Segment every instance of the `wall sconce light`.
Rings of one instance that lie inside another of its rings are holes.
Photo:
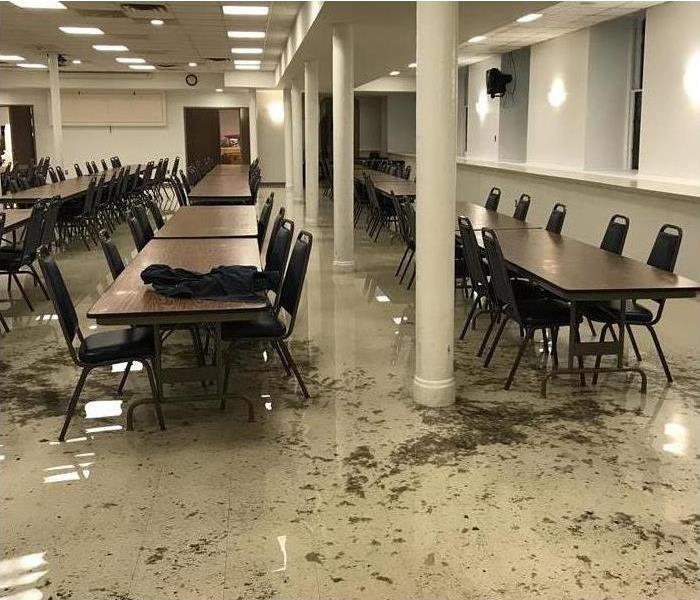
[[[565,101],[567,96],[567,95],[563,80],[561,78],[557,78],[553,81],[548,93],[547,98],[550,105],[556,108],[560,107]]]
[[[482,89],[475,104],[475,108],[477,113],[482,123],[489,111],[487,94],[485,89]]]
[[[282,102],[277,101],[269,104],[268,107],[268,114],[271,121],[276,124],[280,124],[284,122],[284,106]]]
[[[687,95],[694,104],[700,107],[700,52],[696,52],[690,59],[687,64],[684,72],[683,81],[683,86]]]

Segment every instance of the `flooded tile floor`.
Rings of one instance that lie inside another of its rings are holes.
[[[310,599],[643,599],[698,599],[700,523],[698,499],[699,306],[696,301],[671,301],[659,330],[677,381],[668,387],[645,333],[638,334],[650,378],[648,395],[640,396],[637,379],[608,375],[596,389],[563,379],[552,384],[548,398],[540,399],[538,385],[546,357],[537,343],[527,353],[511,393],[501,389],[519,337],[513,327],[488,371],[475,356],[480,330],[456,346],[458,404],[441,410],[419,408],[411,400],[414,334],[412,296],[392,277],[402,249],[385,237],[373,245],[360,228],[356,234],[357,272],[338,275],[331,270],[332,232],[327,202],[321,227],[314,228],[315,244],[292,348],[313,396],[305,402],[271,350],[254,344],[236,347],[235,389],[255,402],[256,420],[250,424],[243,402],[232,400],[223,414],[214,401],[165,405],[167,431],[158,430],[151,406],[137,409],[135,431],[126,433],[123,407],[114,395],[121,373],[105,369],[92,373],[65,443],[55,442],[78,371],[71,363],[51,307],[31,288],[37,311],[30,314],[18,297],[1,305],[14,330],[0,339],[2,376],[0,595],[17,600]],[[82,316],[110,280],[101,252],[76,246],[58,258]],[[130,375],[124,403],[148,394],[143,371]],[[165,345],[173,360],[188,359],[188,338],[175,336]],[[124,226],[115,235],[126,255],[132,248]],[[469,305],[456,294],[457,328]]]

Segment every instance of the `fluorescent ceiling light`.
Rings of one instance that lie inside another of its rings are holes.
[[[152,65],[138,64],[129,65],[129,68],[135,70],[146,70],[150,71],[156,69],[156,67]]]
[[[411,62],[413,63],[409,63],[408,66],[410,68],[415,68],[417,67],[417,63],[415,62]]]
[[[125,64],[143,64],[146,62],[145,59],[141,58],[133,57],[117,57],[115,60],[120,63]]]
[[[99,28],[95,27],[68,26],[67,26],[62,26],[58,28],[64,33],[75,35],[103,35],[104,32]]]
[[[18,66],[23,68],[34,69],[43,69],[47,68],[47,66],[43,64],[35,63],[18,63],[17,67]]]
[[[260,65],[236,65],[233,67],[237,70],[260,70]]]
[[[216,88],[215,91],[219,93],[222,93],[223,91],[223,89],[221,88]]]
[[[77,65],[82,64],[82,61],[79,59],[74,59],[70,62],[72,62],[72,64]]]
[[[223,9],[223,14],[228,15],[248,15],[263,16],[269,14],[269,7],[265,6],[231,5],[226,5],[222,7]]]
[[[483,35],[478,35],[468,39],[468,43],[478,43],[484,41],[487,37]]]
[[[0,55],[0,62],[18,62],[23,61],[26,59],[24,57],[17,55]]]
[[[234,59],[234,64],[239,65],[259,65],[261,61],[257,59],[236,59],[235,61]]]
[[[389,73],[390,76],[396,76],[400,75],[400,71],[394,70]]]
[[[265,38],[265,32],[261,31],[248,31],[228,30],[227,34],[229,38],[244,39],[261,39]]]
[[[521,17],[516,20],[519,23],[527,23],[532,22],[544,16],[540,13],[530,13]]]
[[[231,52],[234,54],[249,54],[253,55],[258,54],[263,54],[263,48],[244,48],[238,47],[236,48],[231,48]]]
[[[164,21],[160,19],[151,19],[150,22],[152,25],[157,26],[162,26],[164,23]]]
[[[66,9],[66,7],[60,2],[56,0],[11,0],[11,3],[21,8],[30,9]]]
[[[189,62],[188,65],[190,67],[196,67],[197,65],[197,63],[195,62]]]
[[[98,51],[113,52],[126,52],[130,49],[123,45],[109,45],[103,44],[101,45],[93,45],[92,48]]]

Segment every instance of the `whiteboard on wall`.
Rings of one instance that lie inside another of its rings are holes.
[[[163,91],[103,91],[64,91],[61,95],[61,103],[63,126],[166,126],[166,112],[165,97]]]

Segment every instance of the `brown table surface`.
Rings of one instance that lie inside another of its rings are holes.
[[[249,198],[251,194],[248,179],[248,165],[217,165],[196,184],[188,195],[190,199],[194,199],[197,203],[202,202],[207,198],[217,199],[218,198],[225,198],[244,199]]]
[[[0,213],[4,213],[6,216],[4,230],[7,231],[24,226],[31,214],[32,210],[30,209],[6,209],[4,210],[0,210]]]
[[[497,230],[512,229],[541,229],[541,226],[534,225],[530,223],[521,221],[509,216],[496,211],[488,210],[483,206],[469,202],[459,200],[456,204],[456,213],[457,217],[462,216],[469,218],[474,229],[478,230],[488,228]]]
[[[595,246],[564,236],[550,233],[542,229],[507,229],[497,231],[497,236],[501,245],[504,258],[515,271],[537,281],[543,287],[568,300],[640,299],[682,297],[692,297],[700,292],[700,283],[681,276],[652,267],[642,262],[602,250]],[[477,237],[482,244],[481,236]]]
[[[185,322],[210,322],[234,320],[252,312],[264,309],[266,305],[265,301],[253,302],[173,298],[157,294],[141,280],[140,274],[144,268],[152,264],[165,264],[199,272],[207,272],[214,267],[222,265],[250,265],[261,268],[258,246],[255,238],[236,238],[232,239],[152,239],[87,312],[87,317],[96,319],[99,324],[147,324]]]
[[[31,188],[17,192],[7,192],[2,195],[2,201],[8,203],[13,203],[26,204],[41,199],[59,196],[63,199],[68,199],[85,193],[92,178],[99,177],[104,173],[106,181],[109,180],[117,169],[109,169],[106,171],[102,171],[96,175],[84,175],[80,177],[76,177],[57,182]],[[132,174],[135,168],[135,164],[131,169]]]
[[[257,219],[255,206],[184,206],[179,208],[163,227],[155,233],[155,238],[229,238],[252,237],[257,236]]]

